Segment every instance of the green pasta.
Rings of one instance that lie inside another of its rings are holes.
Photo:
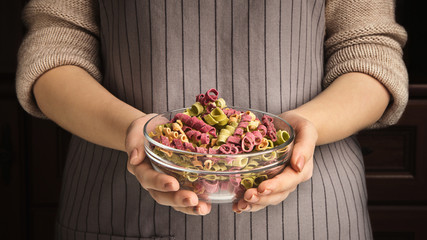
[[[277,139],[274,143],[277,145],[279,145],[285,143],[290,137],[288,132],[287,131],[279,130],[277,132]]]
[[[227,138],[232,135],[232,132],[227,129],[228,128],[225,128],[221,129],[221,130],[218,136],[218,138],[216,143],[217,145],[221,145],[225,143],[226,143]]]
[[[205,122],[210,125],[212,126],[218,124],[218,121],[210,114],[206,115],[204,117]]]
[[[254,184],[254,179],[251,177],[246,177],[248,178],[243,178],[241,181],[241,185],[242,185],[247,189],[252,188]]]
[[[218,122],[217,125],[220,126],[224,126],[228,123],[228,119],[224,112],[218,107],[217,107],[208,115],[210,115]]]
[[[266,175],[258,175],[260,176],[256,176],[254,180],[254,186],[259,186],[260,183],[263,182],[263,181],[268,179],[268,176]]]
[[[272,174],[267,175],[265,169],[259,169],[277,160],[283,159],[284,154],[289,151],[288,147],[282,152],[276,150],[270,153],[262,152],[284,143],[290,138],[288,133],[283,130],[274,131],[272,117],[264,114],[261,121],[252,111],[243,112],[237,109],[228,108],[224,99],[218,97],[217,90],[210,90],[205,94],[201,94],[196,97],[196,102],[189,108],[185,109],[183,115],[176,115],[169,123],[158,125],[149,135],[162,144],[181,150],[193,152],[187,154],[156,146],[152,150],[161,158],[189,170],[185,171],[169,170],[170,174],[177,178],[183,188],[192,189],[198,194],[215,193],[221,194],[232,189],[233,194],[241,194],[242,190],[257,187]],[[236,172],[236,174],[216,173],[225,171]],[[271,138],[276,137],[271,134],[277,134],[277,140],[273,142]],[[229,183],[231,179],[238,179]]]

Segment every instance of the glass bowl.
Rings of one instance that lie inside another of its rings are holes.
[[[271,117],[276,130],[284,130],[289,134],[289,138],[283,143],[267,150],[240,154],[217,154],[199,153],[176,149],[162,144],[151,137],[149,133],[154,132],[157,125],[167,123],[174,118],[175,114],[185,112],[184,108],[171,111],[156,115],[147,122],[144,128],[144,135],[146,139],[144,146],[146,154],[149,158],[153,167],[156,171],[170,175],[174,177],[178,180],[181,189],[191,190],[196,193],[200,200],[206,201],[212,203],[229,203],[241,199],[248,188],[256,187],[263,181],[272,178],[281,172],[289,163],[290,157],[292,153],[294,141],[294,131],[290,124],[278,116],[268,113],[251,109],[235,107],[229,107],[242,112],[252,111],[260,120],[264,114]],[[186,167],[175,164],[178,161],[198,161],[204,164],[218,163],[215,165],[222,167],[215,170],[208,170],[192,167]]]

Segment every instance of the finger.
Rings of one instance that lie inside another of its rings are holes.
[[[142,163],[146,156],[145,151],[142,144],[140,145],[138,145],[134,146],[130,153],[128,153],[128,161],[131,165],[135,166]]]
[[[135,167],[138,165],[142,163],[143,162],[139,160],[138,151],[136,148],[129,154],[128,153],[129,158],[128,156],[127,167],[128,171],[134,175],[135,175]],[[145,153],[143,150],[142,154],[144,159],[145,159]]]
[[[249,211],[251,208],[252,207],[250,203],[249,203],[243,199],[240,199],[238,202],[234,203],[233,204],[233,211],[235,211],[237,213],[246,212],[244,211]]]
[[[294,191],[295,191],[296,187],[294,188],[288,190],[290,191],[287,191],[275,194],[271,194],[266,196],[259,196],[259,198],[254,201],[248,201],[247,200],[248,204],[257,205],[266,205],[264,206],[272,205],[276,205],[280,203],[286,199],[289,195],[291,193]]]
[[[277,192],[273,193],[273,192],[269,193],[263,192],[261,193],[253,189],[251,189],[246,192],[243,200],[249,204],[273,205],[275,205],[286,199],[289,194],[295,190],[297,185],[294,186],[286,191]],[[241,208],[245,208],[245,206],[238,206],[238,210],[244,210]]]
[[[134,174],[144,189],[151,189],[164,192],[169,191],[177,191],[179,188],[179,184],[177,180],[173,177],[169,175],[155,171],[152,167],[149,161],[144,161],[143,163],[134,167]]]
[[[242,199],[237,204],[237,209],[238,209],[237,213],[244,212],[255,212],[265,208],[268,205],[255,204],[249,203]]]
[[[147,121],[157,114],[148,114],[143,117],[138,118],[133,121],[128,128],[127,131],[125,143],[126,150],[128,154],[129,162],[133,165],[137,165],[141,163],[145,158],[144,145],[145,138],[143,134],[143,129]]]
[[[257,196],[258,198],[263,195],[275,194],[291,190],[306,179],[306,175],[309,175],[311,168],[307,166],[307,169],[304,169],[302,173],[297,173],[294,169],[290,167],[286,167],[283,172],[270,179],[264,181],[258,186],[257,191],[252,191],[247,190],[245,193],[244,198],[249,201],[253,195]]]
[[[317,139],[317,132],[315,128],[311,124],[307,123],[301,123],[296,126],[297,128],[297,132],[294,145],[290,163],[293,169],[298,172],[302,171],[307,160],[309,160],[313,155]]]
[[[183,207],[181,208],[197,206],[199,202],[197,195],[193,192],[186,190],[182,190],[170,192],[165,192],[157,191],[152,189],[148,189],[148,191],[154,200],[158,203],[162,205],[178,207]]]
[[[175,210],[190,215],[206,215],[210,213],[211,209],[211,204],[207,203],[208,202],[199,201],[199,204],[195,206],[191,207],[174,207]]]

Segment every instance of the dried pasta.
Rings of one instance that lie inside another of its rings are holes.
[[[164,145],[177,149],[195,153],[215,155],[211,156],[202,155],[196,156],[181,154],[175,154],[171,151],[158,147],[154,147],[154,152],[161,157],[181,167],[188,168],[189,172],[180,172],[181,181],[185,182],[185,186],[191,187],[197,194],[210,193],[224,190],[238,192],[249,188],[256,187],[263,181],[269,178],[268,173],[257,174],[249,172],[241,176],[218,175],[214,172],[241,170],[250,171],[275,161],[287,151],[277,152],[273,150],[257,156],[226,157],[232,155],[266,151],[286,142],[290,137],[288,132],[284,130],[276,130],[271,116],[265,115],[260,118],[251,111],[241,112],[235,109],[228,107],[225,100],[218,97],[217,89],[209,89],[206,93],[197,95],[196,100],[191,106],[181,113],[177,113],[168,123],[156,126],[154,132],[150,132],[149,136]],[[211,171],[213,174],[197,174],[190,170],[198,170]]]

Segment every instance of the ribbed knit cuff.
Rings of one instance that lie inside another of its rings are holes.
[[[67,65],[73,65],[78,66],[84,69],[92,76],[99,81],[101,78],[101,74],[99,70],[98,41],[94,36],[89,33],[65,27],[56,27],[43,28],[30,34],[24,39],[18,54],[18,64],[16,80],[16,87],[18,99],[22,107],[30,114],[36,117],[42,118],[46,118],[37,105],[33,93],[33,86],[36,80],[44,73],[56,67]]]
[[[395,124],[401,116],[406,106],[408,99],[408,77],[406,69],[402,59],[401,52],[383,45],[375,44],[359,44],[345,47],[337,51],[330,56],[326,66],[326,75],[323,83],[324,87],[328,86],[338,77],[346,73],[355,72],[360,72],[371,76],[383,84],[388,90],[391,95],[391,100],[385,112],[379,120],[368,128],[379,128]]]

